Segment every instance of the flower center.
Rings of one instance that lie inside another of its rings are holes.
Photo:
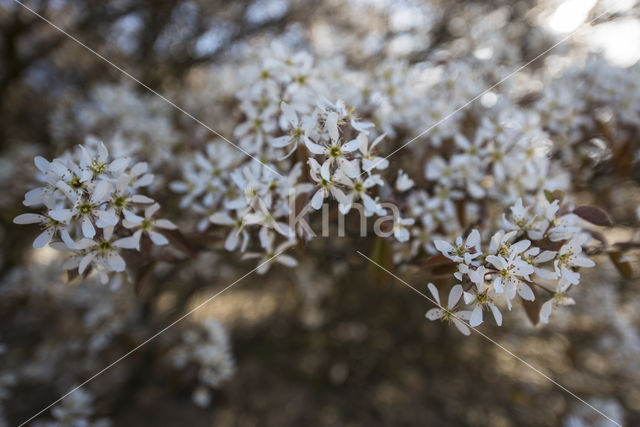
[[[93,209],[93,206],[89,203],[85,203],[87,202],[83,203],[78,207],[78,211],[79,211],[81,215],[86,215],[91,213]]]
[[[329,156],[332,158],[336,158],[340,156],[341,156],[342,153],[340,147],[338,146],[331,146],[329,150]]]
[[[95,175],[99,175],[105,172],[107,167],[105,163],[98,160],[94,158],[92,161],[90,168],[94,174]]]
[[[111,250],[112,247],[110,242],[106,241],[101,241],[98,245],[98,247],[102,253],[105,253]]]
[[[124,197],[122,196],[117,196],[112,202],[115,207],[120,209],[124,207],[126,205],[126,201]]]

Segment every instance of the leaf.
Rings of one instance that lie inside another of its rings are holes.
[[[380,237],[377,237],[374,243],[370,258],[378,264],[389,271],[393,272],[393,254],[391,245],[389,241]],[[390,280],[391,276],[377,265],[369,262],[369,271],[378,286],[381,286],[385,284]]]
[[[633,275],[633,271],[631,265],[628,261],[624,261],[623,258],[622,253],[618,251],[610,251],[608,254],[612,262],[616,268],[623,277],[627,279],[631,279]]]
[[[197,252],[196,252],[191,244],[181,231],[177,229],[173,230],[167,230],[162,230],[162,234],[168,239],[171,245],[177,248],[188,255],[192,258],[194,258],[197,256]]]
[[[544,193],[546,198],[549,203],[553,203],[557,199],[560,203],[564,200],[565,194],[562,190],[557,189],[557,190],[552,191],[548,190],[544,190]]]
[[[443,255],[439,254],[428,258],[420,264],[421,269],[428,270],[432,278],[449,277],[457,271],[457,264],[448,258]]]
[[[154,262],[150,262],[138,270],[137,275],[136,273],[134,288],[135,292],[138,296],[142,295],[144,290],[148,288],[152,278],[154,270],[155,264]]]
[[[609,216],[605,211],[598,207],[594,206],[579,206],[574,209],[573,213],[583,219],[595,225],[602,226],[610,226],[613,224]]]
[[[455,264],[453,261],[441,254],[440,254],[429,257],[420,264],[420,267],[428,269],[443,265],[450,264]]]
[[[531,286],[531,290],[532,290],[535,297],[534,301],[529,301],[521,299],[522,303],[528,318],[534,326],[538,324],[541,305],[540,299],[536,290],[535,287]]]
[[[535,246],[536,246],[543,250],[558,251],[566,241],[565,240],[557,241],[552,241],[546,238],[545,239],[539,240],[535,240],[534,242]]]
[[[73,269],[65,270],[66,276],[66,283],[71,284],[69,285],[74,285],[79,282],[80,275],[79,275],[77,267]]]

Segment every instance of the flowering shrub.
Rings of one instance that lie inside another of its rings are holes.
[[[37,224],[41,229],[32,244],[66,271],[65,281],[85,290],[34,284],[51,275],[51,264],[28,272],[15,270],[6,294],[17,298],[22,292],[15,284],[23,281],[45,295],[80,294],[101,284],[110,286],[77,303],[77,310],[85,314],[84,326],[96,330],[89,352],[102,350],[123,333],[123,324],[149,323],[160,328],[177,317],[179,322],[204,284],[223,280],[233,284],[250,274],[289,275],[292,270],[307,282],[318,282],[318,289],[302,284],[302,297],[315,314],[321,311],[320,276],[341,276],[319,260],[328,255],[352,257],[357,248],[368,247],[374,281],[387,282],[390,272],[420,278],[416,286],[428,292],[436,306],[427,308],[426,319],[446,321],[467,336],[488,318],[499,327],[518,320],[508,312],[523,310],[533,325],[548,324],[581,300],[576,294],[585,271],[615,267],[623,277],[631,278],[638,233],[625,242],[609,243],[606,234],[613,226],[636,230],[640,216],[608,213],[600,204],[595,183],[603,175],[631,181],[638,179],[640,104],[640,65],[623,68],[609,64],[603,56],[579,50],[568,64],[530,67],[511,79],[511,64],[523,64],[528,57],[479,17],[474,25],[475,38],[448,44],[449,55],[429,54],[419,61],[402,55],[375,56],[375,67],[359,67],[345,55],[328,55],[312,44],[293,43],[287,37],[260,39],[234,53],[232,66],[216,63],[196,70],[165,106],[155,94],[139,93],[125,83],[98,83],[77,100],[60,103],[51,117],[51,132],[62,150],[50,161],[36,154],[30,173],[40,182],[28,188],[14,224]],[[216,393],[237,371],[229,335],[221,322],[212,320],[182,325],[180,334],[166,336],[159,346],[171,356],[154,369],[161,371],[169,365],[188,386],[193,400],[199,406],[215,405]],[[58,424],[90,425],[92,396],[81,388],[50,410]],[[131,340],[141,347],[159,335],[137,335]],[[119,298],[129,301],[118,314]],[[67,139],[81,144],[70,148]],[[309,324],[321,323],[319,314]]]

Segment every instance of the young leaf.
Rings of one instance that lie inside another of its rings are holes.
[[[177,230],[162,230],[162,234],[168,239],[171,245],[193,258],[197,257],[197,253],[189,241],[180,230],[176,229]]]
[[[439,255],[430,256],[420,264],[421,269],[422,268],[428,269],[443,265],[451,264],[456,265],[453,261],[441,254],[437,254]]]
[[[561,203],[564,199],[565,193],[561,190],[558,189],[553,191],[548,190],[544,190],[545,197],[549,203],[553,203],[556,199],[557,200]]]
[[[539,320],[539,316],[541,307],[541,302],[535,287],[532,286],[531,289],[535,297],[534,301],[529,301],[521,299],[522,303],[528,318],[534,326],[538,324]]]
[[[611,226],[612,222],[609,216],[605,211],[598,207],[594,206],[578,206],[572,212],[581,218],[595,225],[602,226]]]
[[[633,277],[633,271],[631,265],[628,261],[624,261],[621,252],[617,251],[612,251],[608,253],[611,260],[614,265],[619,272],[624,278],[629,279]]]

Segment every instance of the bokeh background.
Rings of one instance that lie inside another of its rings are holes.
[[[496,426],[610,425],[603,418],[478,335],[466,338],[444,324],[427,322],[423,317],[430,304],[403,285],[376,277],[353,249],[371,253],[371,242],[337,238],[310,253],[294,271],[276,267],[266,278],[249,277],[187,319],[192,324],[216,318],[227,330],[235,371],[214,393],[207,408],[193,404],[193,372],[177,373],[171,369],[171,343],[181,331],[169,331],[87,385],[93,397],[91,420],[109,419],[112,425],[276,426],[323,425],[356,426],[471,425]],[[13,218],[25,210],[21,203],[24,192],[36,185],[33,156],[54,157],[93,134],[110,141],[130,134],[158,146],[171,145],[173,152],[206,146],[205,130],[12,0],[0,0],[0,425],[17,425],[240,275],[233,253],[211,252],[162,267],[133,286],[113,290],[91,281],[69,284],[61,277],[60,263],[51,249],[31,249],[37,230],[11,224]],[[317,62],[339,57],[354,68],[375,70],[379,59],[391,58],[414,63],[474,55],[479,58],[501,51],[495,66],[516,69],[578,28],[579,32],[529,67],[547,69],[597,51],[616,67],[631,67],[640,57],[640,7],[635,0],[496,1],[258,0],[252,1],[112,0],[50,0],[24,3],[157,91],[169,97],[222,134],[231,136],[237,115],[233,81],[239,59],[275,39],[314,53]],[[483,324],[483,331],[588,401],[627,425],[640,425],[640,286],[634,252],[626,253],[634,270],[625,278],[603,254],[575,292],[576,306],[556,313],[550,326],[532,326],[521,309],[508,313],[503,328]],[[607,209],[617,225],[605,231],[611,243],[631,240],[640,198],[637,169],[621,177],[603,166],[575,197]],[[183,215],[177,195],[160,191],[156,194],[171,219]],[[426,276],[408,268],[402,275],[424,288]],[[427,120],[416,125],[416,131],[429,126]],[[200,90],[197,100],[184,95]],[[40,420],[54,418],[48,410]]]

